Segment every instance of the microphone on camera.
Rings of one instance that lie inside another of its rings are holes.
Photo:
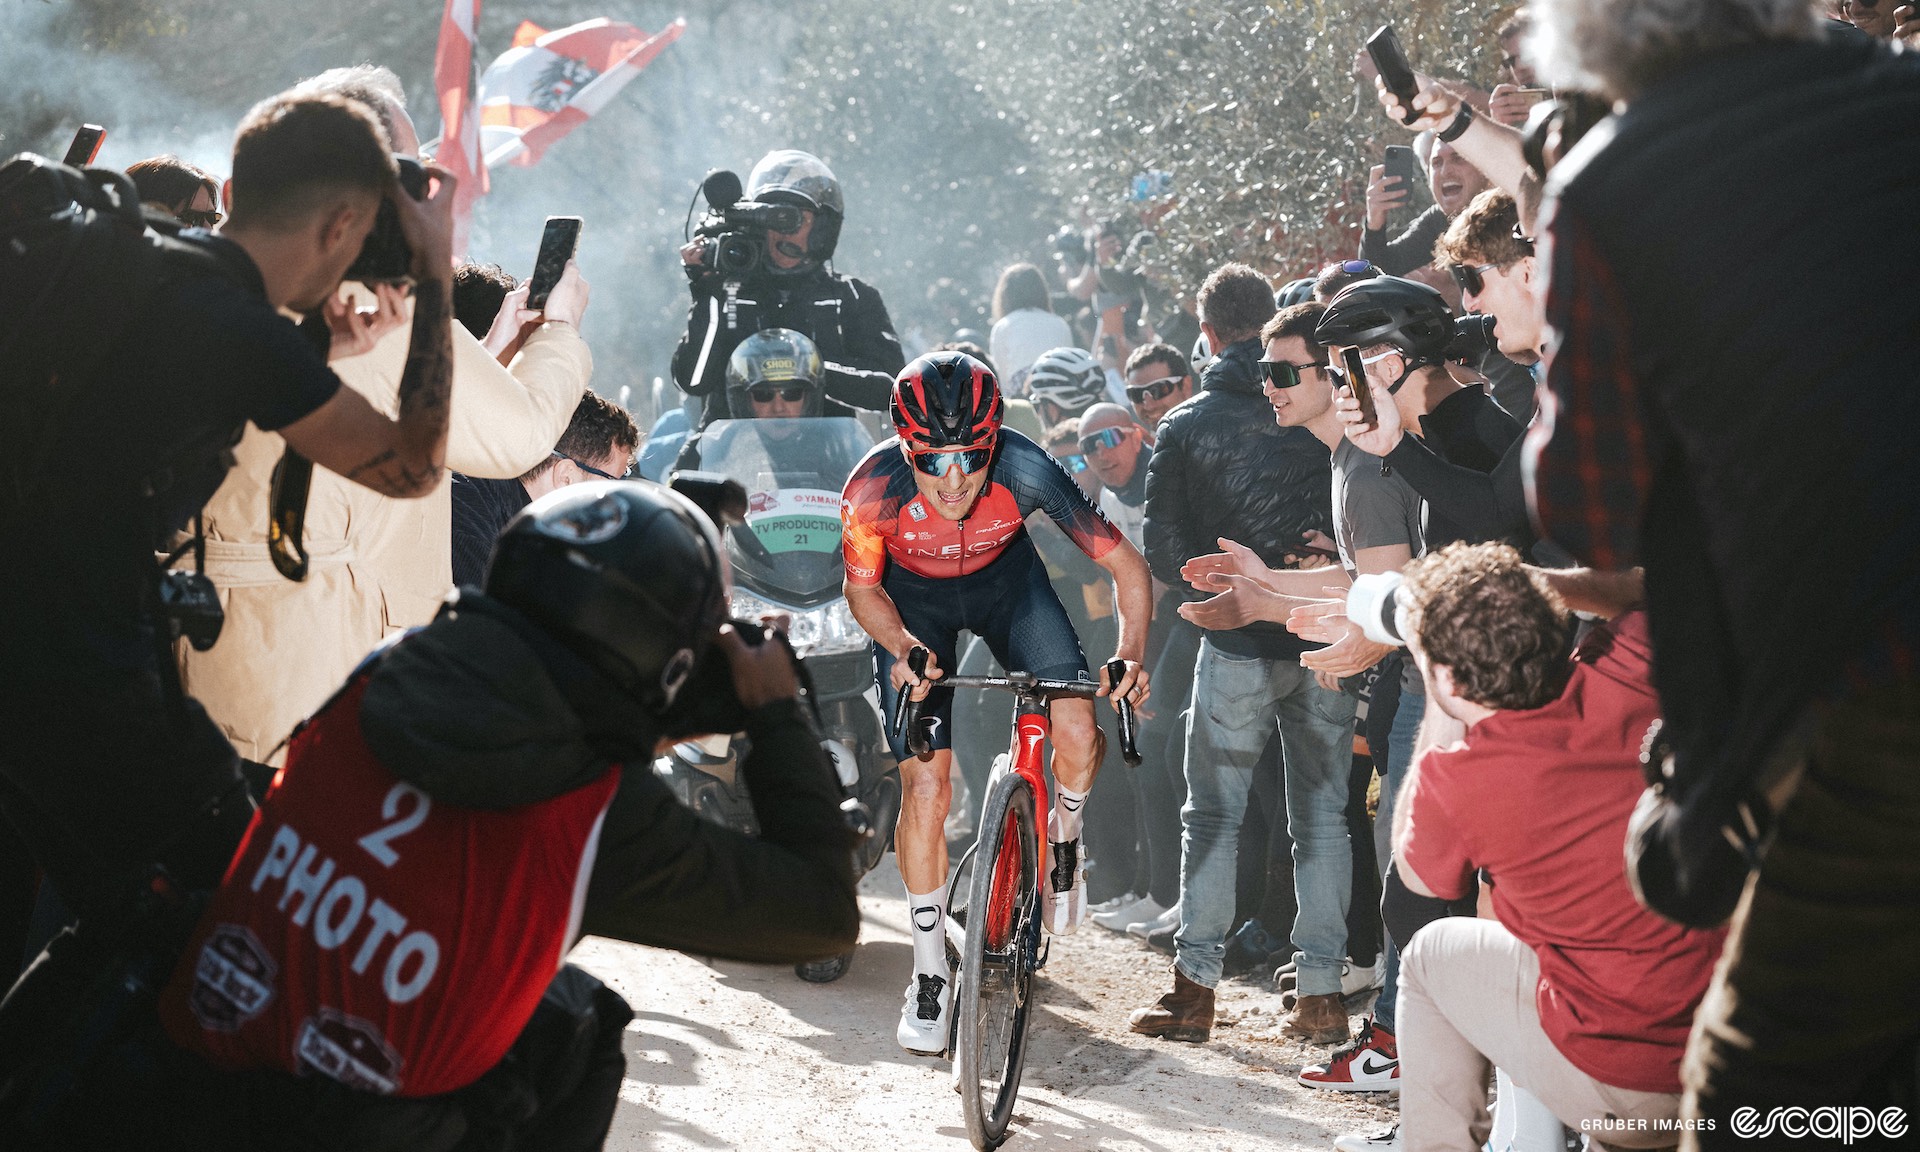
[[[701,185],[702,194],[709,205],[715,208],[723,208],[738,202],[745,192],[740,178],[735,172],[723,169],[710,170],[704,178]]]

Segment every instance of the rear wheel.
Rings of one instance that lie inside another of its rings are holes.
[[[967,901],[967,922],[958,986],[956,1074],[969,1134],[976,1149],[993,1149],[1001,1143],[1012,1114],[1023,1069],[1027,1029],[1031,1010],[1035,947],[1038,934],[1038,848],[1033,791],[1024,777],[1011,773],[996,781],[984,805]]]

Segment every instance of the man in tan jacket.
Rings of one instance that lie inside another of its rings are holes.
[[[442,484],[423,500],[392,500],[316,468],[304,525],[311,567],[303,583],[283,579],[271,564],[266,545],[271,475],[285,447],[281,437],[250,426],[234,451],[237,463],[206,508],[207,574],[218,588],[227,617],[220,643],[204,654],[181,646],[181,671],[187,692],[201,702],[244,758],[271,763],[292,728],[324,702],[366,654],[388,634],[430,621],[452,583],[450,487]],[[517,478],[547,457],[565,429],[591,375],[591,355],[576,327],[589,293],[571,265],[549,298],[544,317],[509,366],[503,366],[464,327],[450,321],[455,367],[445,465],[469,476]],[[411,301],[381,300],[391,324],[366,352],[332,362],[339,377],[383,412],[394,414],[407,346]],[[415,154],[419,144],[397,80],[386,70],[364,66],[327,72],[300,85],[300,91],[332,92],[365,103],[388,125],[396,153]],[[377,294],[364,285],[346,283],[340,293],[365,302]]]

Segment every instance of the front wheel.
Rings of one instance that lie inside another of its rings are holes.
[[[1038,847],[1033,790],[1024,777],[1010,773],[995,782],[984,806],[969,888],[967,924],[958,982],[956,1072],[969,1135],[974,1146],[984,1152],[1002,1143],[1016,1098],[1023,1068],[1038,935]]]

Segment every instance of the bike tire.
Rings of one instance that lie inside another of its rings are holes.
[[[964,1115],[972,1144],[983,1152],[1000,1146],[1012,1115],[1024,1065],[1039,926],[1038,887],[1040,866],[1033,791],[1024,777],[1012,773],[997,781],[984,806],[970,884],[968,925],[959,974],[956,1057]]]

